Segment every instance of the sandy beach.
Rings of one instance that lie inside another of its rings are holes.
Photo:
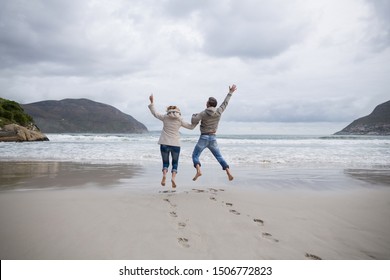
[[[348,179],[344,182],[355,183],[357,187],[339,189],[329,188],[320,190],[308,187],[322,180],[306,182],[306,187],[277,188],[273,186],[286,184],[286,180],[276,178],[268,189],[267,179],[255,186],[256,177],[248,181],[248,170],[236,170],[234,183],[229,184],[218,167],[195,182],[191,182],[192,167],[184,168],[178,176],[178,189],[172,190],[169,186],[159,187],[160,173],[155,167],[145,167],[113,165],[108,168],[103,165],[95,165],[68,163],[8,163],[3,164],[1,177],[0,208],[0,258],[4,260],[19,259],[141,259],[181,259],[185,260],[206,259],[242,259],[295,260],[314,259],[349,260],[390,259],[390,189],[385,185],[359,184],[359,179]],[[267,170],[262,173],[263,178],[272,177]]]

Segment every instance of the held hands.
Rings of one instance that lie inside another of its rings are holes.
[[[152,105],[153,101],[154,103],[154,98],[152,93],[149,97],[149,99]]]
[[[233,94],[234,90],[235,92],[237,88],[235,84],[231,85],[233,86],[229,86],[229,94]]]

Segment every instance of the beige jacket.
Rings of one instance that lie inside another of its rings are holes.
[[[165,115],[158,113],[155,109],[154,104],[151,104],[148,106],[153,116],[162,121],[163,123],[163,129],[159,139],[158,144],[163,145],[176,146],[180,147],[180,135],[179,131],[180,127],[183,127],[191,130],[195,128],[196,124],[194,125],[186,122],[182,119],[180,111],[176,109],[168,111]]]

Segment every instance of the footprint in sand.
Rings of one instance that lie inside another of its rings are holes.
[[[216,201],[216,197],[212,196],[211,195],[210,200]]]
[[[240,215],[240,213],[233,209],[230,209],[229,212],[232,213],[236,215]]]
[[[202,193],[206,191],[205,190],[197,189],[191,189],[194,191],[198,193]]]
[[[177,213],[173,211],[169,213],[171,217],[177,218],[175,217],[177,217]]]
[[[254,222],[262,226],[264,225],[264,221],[260,219],[255,219],[257,218],[253,219]]]
[[[191,246],[188,244],[189,240],[187,238],[179,237],[178,239],[178,243],[185,248],[187,248]]]
[[[275,242],[279,242],[279,240],[275,238],[273,238],[272,234],[265,232],[263,232],[262,235],[262,237],[271,241]]]
[[[186,223],[182,222],[179,222],[178,224],[178,228],[181,229],[185,228],[186,227]]]
[[[312,254],[306,253],[305,256],[307,259],[314,260],[321,260],[323,259],[317,256]]]
[[[159,191],[159,193],[174,193],[177,191],[175,190],[166,190],[162,191]]]
[[[226,204],[225,202],[226,206],[232,207],[233,205],[233,203],[226,202]]]
[[[178,206],[177,205],[171,202],[168,198],[164,198],[163,201],[165,201],[169,203],[170,205],[170,206],[174,207]]]

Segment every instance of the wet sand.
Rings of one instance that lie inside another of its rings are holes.
[[[205,172],[198,182],[191,182],[193,168],[183,168],[178,177],[178,189],[159,186],[160,174],[154,167],[60,163],[8,163],[8,169],[3,168],[1,172],[0,211],[0,258],[4,260],[11,259],[151,259],[259,259],[276,260],[328,259],[332,260],[379,259],[390,259],[390,189],[384,185],[361,184],[358,179],[348,178],[341,183],[356,184],[349,187],[335,189],[336,181],[305,180],[305,187],[301,187],[299,181],[288,181],[293,187],[276,188],[277,185],[286,186],[286,178],[275,178],[271,181],[272,173],[259,174],[266,179],[256,185],[256,178],[241,179],[252,175],[248,171],[236,170],[234,183],[229,183],[219,168],[217,173]],[[333,186],[328,188],[307,187],[319,183]]]

